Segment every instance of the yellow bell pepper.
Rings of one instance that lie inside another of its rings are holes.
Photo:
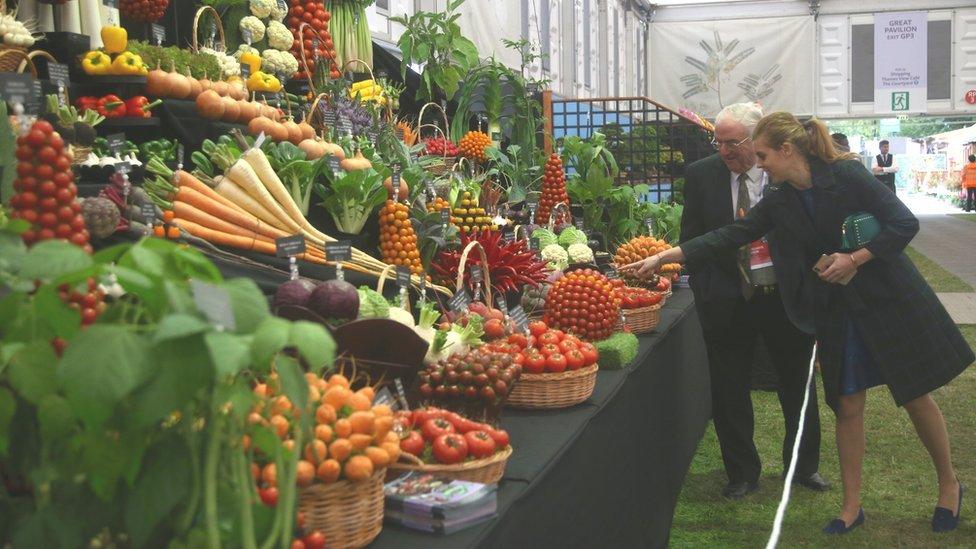
[[[368,79],[352,84],[351,88],[352,92],[366,88],[373,87],[375,83],[373,79]]]
[[[118,26],[106,26],[101,29],[100,34],[104,47],[105,51],[109,53],[121,53],[125,51],[127,46],[127,32],[125,28]]]
[[[262,58],[258,55],[249,51],[241,54],[240,59],[240,63],[249,65],[251,74],[255,73],[261,70]]]
[[[108,74],[111,68],[112,62],[111,58],[106,54],[96,49],[85,54],[82,61],[82,68],[85,73],[89,75],[103,75]]]
[[[272,75],[257,70],[256,72],[252,73],[247,80],[247,87],[249,91],[274,93],[279,91],[281,87],[280,81]]]
[[[123,52],[116,57],[112,64],[112,69],[111,74],[116,75],[138,75],[143,74],[143,70],[144,64],[140,56],[131,52]]]

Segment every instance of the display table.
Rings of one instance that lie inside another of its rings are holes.
[[[709,377],[704,345],[690,290],[678,289],[662,310],[660,325],[654,333],[640,336],[640,354],[630,367],[620,371],[600,371],[594,395],[585,403],[568,409],[549,411],[503,411],[502,426],[509,431],[515,449],[498,490],[498,518],[447,537],[430,535],[387,524],[371,548],[506,547],[666,547],[674,509],[687,470],[710,417]]]

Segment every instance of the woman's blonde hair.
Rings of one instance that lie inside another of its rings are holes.
[[[769,146],[777,149],[785,143],[790,143],[801,152],[806,155],[816,157],[827,163],[833,163],[839,160],[857,159],[858,155],[848,152],[837,151],[826,124],[816,118],[812,118],[802,124],[793,114],[786,112],[776,112],[766,116],[759,121],[753,133],[753,139],[757,141],[761,138]]]

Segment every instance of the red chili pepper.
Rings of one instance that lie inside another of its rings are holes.
[[[150,102],[149,99],[144,96],[135,96],[125,101],[126,114],[128,117],[149,118],[152,116],[151,109],[162,103],[162,100],[158,100],[154,102]]]
[[[126,115],[126,108],[125,104],[117,95],[109,94],[98,100],[97,107],[98,113],[106,118],[118,118]]]
[[[81,111],[90,110],[97,110],[99,98],[92,96],[84,96],[76,99],[75,104],[76,108]]]

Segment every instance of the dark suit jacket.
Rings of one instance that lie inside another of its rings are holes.
[[[681,244],[733,222],[731,187],[731,172],[717,153],[688,166],[685,173],[684,208],[681,223]],[[705,331],[722,331],[731,319],[734,303],[741,298],[741,279],[735,249],[724,249],[703,260],[689,260],[687,266],[698,312]],[[776,228],[766,234],[772,256],[793,259],[783,267],[774,261],[774,268],[789,318],[799,329],[813,334],[814,326],[810,307],[798,305],[804,297],[798,294],[799,274],[789,269],[797,263],[796,251],[781,244]]]
[[[843,329],[845,320],[854,322],[872,357],[876,361],[898,406],[946,384],[974,361],[973,353],[948,314],[903,250],[918,231],[918,221],[901,201],[856,160],[840,161],[830,165],[811,158],[815,214],[813,222],[804,209],[798,192],[786,183],[765,196],[744,218],[681,245],[689,263],[697,263],[737,248],[775,229],[779,245],[770,249],[781,287],[788,283],[795,300],[791,306],[810,308],[815,324],[826,399],[832,407],[836,405],[842,371],[844,346]],[[848,286],[824,283],[811,269],[821,255],[839,251],[843,219],[857,212],[869,212],[877,218],[883,229],[866,247],[876,258],[861,267]],[[787,293],[782,292],[785,306],[790,309]]]

